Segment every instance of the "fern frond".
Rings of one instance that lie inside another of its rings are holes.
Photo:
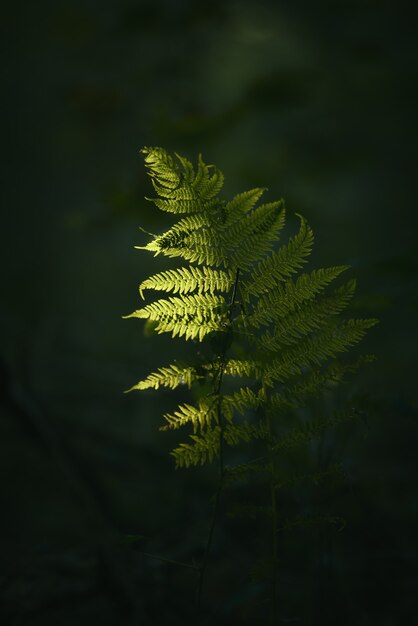
[[[175,464],[177,468],[185,467],[185,468],[198,465],[202,465],[208,462],[212,462],[215,457],[219,454],[220,438],[220,426],[215,426],[217,427],[205,429],[204,435],[189,435],[193,443],[182,443],[170,453],[175,458]]]
[[[247,295],[257,296],[270,290],[275,288],[278,283],[288,278],[302,267],[311,252],[313,244],[313,234],[305,219],[299,216],[301,221],[300,228],[298,234],[289,241],[287,245],[282,246],[279,250],[274,252],[268,257],[259,262],[251,274],[250,279],[244,286]]]
[[[206,211],[198,215],[190,216],[182,220],[168,231],[157,237],[145,246],[136,248],[151,251],[157,255],[161,253],[172,258],[179,256],[191,262],[204,263],[209,265],[246,268],[265,253],[270,250],[285,222],[285,214],[282,201],[263,205],[245,215],[242,219],[230,224],[222,224],[216,214],[211,215]]]
[[[180,405],[176,411],[172,414],[165,414],[164,417],[167,423],[166,425],[161,427],[160,431],[177,429],[187,424],[192,424],[194,433],[205,428],[211,427],[217,420],[217,399],[213,397],[208,397],[200,398],[197,407],[187,404]]]
[[[241,387],[240,389],[229,395],[224,395],[222,398],[222,410],[226,420],[231,421],[235,411],[242,415],[250,408],[253,409],[257,409],[266,402],[267,398],[266,393],[264,388],[261,388],[257,394],[248,387]]]
[[[212,334],[210,346],[214,356],[210,362],[205,355],[200,366],[174,364],[160,368],[135,385],[132,389],[175,388],[182,384],[190,386],[199,379],[207,379],[214,383],[213,393],[200,398],[195,405],[181,403],[173,413],[165,414],[164,431],[188,425],[194,430],[189,442],[182,444],[172,452],[178,468],[210,462],[220,451],[222,444],[232,446],[261,439],[275,452],[307,441],[327,427],[351,418],[339,416],[306,425],[276,440],[271,427],[270,416],[301,406],[310,398],[341,381],[356,365],[341,365],[330,361],[359,341],[376,320],[349,320],[338,323],[333,319],[344,310],[354,293],[355,281],[350,281],[329,294],[323,292],[348,266],[340,266],[320,269],[294,277],[302,268],[313,248],[313,233],[301,215],[299,231],[287,244],[274,251],[273,247],[285,224],[284,200],[257,205],[265,189],[256,188],[237,195],[228,202],[218,197],[225,178],[215,166],[205,164],[200,154],[196,166],[180,154],[171,155],[161,148],[144,148],[145,163],[157,197],[152,200],[159,209],[180,216],[175,224],[141,248],[171,258],[181,257],[188,265],[154,274],[141,282],[139,289],[142,299],[146,290],[176,294],[150,303],[128,316],[146,319],[156,323],[156,331],[199,341]],[[225,394],[221,387],[226,376],[241,378],[240,384],[230,382],[232,390]],[[252,472],[244,464],[235,474]],[[252,422],[246,421],[246,413],[253,411]],[[250,354],[245,354],[245,345],[250,346]],[[270,463],[268,471],[274,474],[274,467]],[[226,294],[232,291],[230,302]]]
[[[279,351],[283,346],[294,344],[299,339],[326,324],[329,317],[339,314],[346,308],[353,296],[356,284],[355,280],[350,280],[349,282],[335,290],[333,294],[329,296],[325,296],[303,303],[300,307],[278,321],[273,332],[267,331],[260,336],[257,340],[260,346],[265,349],[271,351]]]
[[[173,411],[164,415],[163,432],[187,427],[190,437],[171,452],[177,468],[204,465],[219,456],[219,479],[212,522],[205,552],[199,571],[203,576],[211,547],[223,483],[254,477],[269,485],[271,506],[255,501],[241,508],[239,513],[256,518],[261,515],[269,519],[273,558],[264,561],[262,579],[270,578],[274,607],[277,603],[278,565],[277,532],[289,528],[326,522],[343,527],[344,520],[336,516],[318,514],[292,519],[281,518],[276,499],[278,489],[304,482],[318,483],[341,474],[341,466],[336,465],[315,473],[283,475],[276,457],[288,449],[307,444],[325,430],[356,418],[361,414],[355,408],[309,421],[290,429],[284,427],[292,416],[298,422],[308,401],[344,380],[346,375],[371,358],[366,356],[353,363],[339,363],[337,356],[359,342],[377,319],[336,319],[349,303],[356,288],[353,280],[335,289],[327,289],[348,267],[343,265],[301,273],[313,247],[313,232],[301,215],[299,232],[278,249],[274,247],[285,225],[284,200],[257,205],[265,190],[256,188],[237,195],[229,202],[219,197],[225,177],[215,166],[205,164],[200,154],[195,165],[179,154],[170,155],[163,148],[144,148],[145,162],[156,197],[152,199],[157,208],[178,216],[175,223],[159,236],[149,233],[151,241],[137,248],[170,258],[185,259],[181,267],[166,270],[147,277],[138,287],[142,299],[146,290],[168,293],[168,297],[150,302],[127,316],[148,320],[157,332],[202,341],[210,334],[207,349],[198,350],[196,360],[181,364],[176,362],[151,373],[129,390],[170,388],[201,383],[196,402],[179,404]],[[229,447],[246,448],[254,459],[231,467],[225,467]],[[199,583],[197,603],[200,607],[201,587]]]
[[[236,446],[240,443],[243,442],[247,443],[255,439],[267,439],[268,432],[264,422],[261,421],[257,423],[251,423],[245,422],[238,424],[227,424],[223,433],[223,437],[226,443],[231,447]]]
[[[159,180],[154,176],[152,179],[152,183],[155,190],[159,196],[166,200],[167,211],[175,213],[183,212],[187,212],[195,210],[201,210],[197,202],[198,199],[192,185],[185,183],[180,177],[180,184],[176,187],[167,187],[159,184]],[[183,206],[176,203],[179,202],[189,203],[189,210],[185,211]]]
[[[372,362],[375,358],[371,355],[367,355],[358,359],[354,362],[346,363],[335,361],[323,368],[313,368],[306,377],[296,383],[288,385],[278,393],[270,394],[269,401],[269,410],[276,414],[284,413],[292,409],[296,409],[305,406],[313,398],[317,397],[324,392],[343,382],[347,374],[354,372],[363,364]]]
[[[185,213],[183,214],[199,215],[216,203],[214,202],[209,202],[202,204],[191,192],[190,197],[180,198],[177,197],[173,198],[161,198],[157,197],[153,198],[145,198],[152,202],[161,210],[169,213],[178,214]]]
[[[198,339],[202,341],[206,334],[215,331],[223,331],[226,327],[225,311],[227,307],[225,300],[222,296],[209,294],[199,294],[158,300],[124,317],[129,318],[134,317],[159,322],[155,329],[158,333],[171,332],[173,336],[183,336],[187,339]]]
[[[265,188],[255,188],[237,195],[229,202],[225,206],[225,225],[228,226],[238,220],[251,210],[266,190]]]
[[[198,162],[198,168],[196,177],[193,183],[193,186],[199,198],[203,201],[211,200],[213,198],[218,195],[223,186],[224,180],[224,174],[213,165],[207,165],[203,162],[202,155],[199,153]],[[211,170],[213,170],[213,174],[209,175]]]
[[[268,475],[271,470],[270,464],[254,463],[244,463],[233,466],[228,466],[225,470],[225,479],[227,483],[248,479],[249,476],[262,477]]]
[[[217,239],[216,232],[210,226],[214,218],[207,210],[203,210],[198,213],[187,216],[181,219],[167,231],[156,237],[145,246],[135,246],[136,249],[151,251],[156,256],[160,253],[168,257],[184,256],[188,251],[187,258],[193,258],[196,254],[196,247],[202,239],[208,245],[215,246]]]
[[[180,163],[182,169],[183,175],[183,179],[186,184],[193,184],[195,180],[195,175],[194,168],[191,162],[186,158],[182,156],[175,152],[175,156]]]
[[[337,266],[323,269],[314,270],[310,273],[301,274],[295,283],[290,278],[282,285],[277,285],[273,291],[266,293],[260,297],[254,309],[253,313],[249,318],[249,322],[257,328],[261,325],[267,325],[274,321],[284,318],[290,311],[294,311],[298,306],[314,298],[317,293],[321,291],[343,272],[347,270],[349,266]]]
[[[193,263],[203,264],[211,266],[218,266],[223,265],[227,266],[227,250],[220,244],[217,232],[214,228],[202,228],[185,236],[180,247],[164,252],[168,256],[177,257],[179,256]]]
[[[223,441],[230,446],[235,446],[242,442],[250,442],[253,438],[263,439],[267,437],[267,431],[264,424],[254,424],[245,423],[237,425],[229,424],[221,431],[220,426],[210,426],[202,431],[202,434],[194,434],[189,436],[193,443],[182,443],[170,453],[174,456],[176,463],[176,467],[188,467],[201,464],[212,461],[219,453],[221,437],[221,432]],[[187,420],[187,423],[192,420]]]
[[[178,241],[182,241],[186,235],[203,228],[207,228],[211,221],[211,217],[208,211],[204,210],[204,211],[183,217],[178,221],[166,232],[159,236],[159,247],[163,250],[171,247],[175,247],[176,240]]]
[[[155,237],[146,246],[135,246],[136,249],[151,251],[156,256],[161,253],[166,256],[170,257],[179,256],[181,249],[186,247],[187,237],[192,233],[206,226],[208,222],[208,216],[204,210],[198,214],[190,215],[180,220],[167,231]]]
[[[273,452],[276,453],[308,443],[319,436],[323,431],[327,429],[355,419],[359,416],[359,413],[352,409],[346,411],[342,411],[329,418],[308,422],[301,426],[292,430],[288,434],[277,440],[273,443],[272,448]]]
[[[280,357],[265,366],[265,376],[267,381],[276,380],[282,382],[291,376],[298,375],[302,372],[302,367],[308,367],[312,365],[320,365],[324,361],[330,358],[335,358],[338,353],[346,351],[349,346],[353,346],[363,338],[367,330],[378,322],[374,319],[352,319],[344,322],[339,325],[333,325],[322,330],[315,335],[301,340],[295,347],[283,350]]]
[[[245,270],[251,267],[254,261],[259,260],[265,254],[271,250],[273,242],[277,240],[278,235],[285,225],[285,211],[283,201],[280,201],[262,205],[248,214],[242,219],[236,222],[233,228],[228,231],[228,245],[224,244],[227,251],[228,265],[232,267],[238,267]],[[222,236],[225,242],[225,232]]]
[[[155,238],[145,246],[136,246],[136,248],[154,252],[154,257],[161,253],[170,258],[180,257],[191,262],[202,264],[218,266],[222,264],[227,265],[228,251],[220,242],[216,229],[208,227],[197,228],[190,230],[181,230],[178,226],[171,229],[162,235]],[[205,216],[199,216],[199,221],[206,220]]]
[[[171,190],[177,189],[181,181],[181,177],[179,169],[172,156],[167,153],[163,148],[150,148],[144,147],[141,151],[145,156],[144,160],[149,174],[153,181],[156,180],[161,187]]]
[[[141,283],[139,287],[140,294],[143,298],[143,291],[147,289],[151,289],[182,294],[186,294],[190,292],[197,291],[201,294],[203,293],[228,292],[234,283],[234,274],[230,271],[217,271],[205,266],[200,268],[193,266],[189,266],[165,271],[150,277]]]
[[[263,365],[258,361],[249,358],[247,359],[227,359],[223,367],[223,373],[226,375],[244,377],[260,379],[262,377]],[[218,371],[219,365],[216,363],[211,363],[204,365],[205,369],[210,372]]]
[[[127,390],[127,392],[135,390],[143,390],[151,388],[157,390],[161,387],[167,387],[171,389],[174,389],[182,384],[186,384],[190,390],[192,383],[202,377],[198,375],[195,368],[191,366],[181,366],[173,364],[166,367],[158,368],[158,371],[150,374],[146,378]]]
[[[176,155],[176,160],[161,148],[145,148],[141,151],[145,154],[145,161],[153,186],[159,197],[153,200],[157,207],[165,211],[173,213],[194,213],[205,209],[219,192],[223,184],[223,175],[216,167],[205,165],[200,155],[196,176],[191,163],[183,157]]]
[[[216,253],[211,249],[211,260],[204,261],[210,264],[223,265],[234,269],[239,266],[242,270],[248,267],[264,253],[271,249],[272,242],[276,239],[278,232],[283,228],[285,219],[283,201],[263,205],[246,214],[243,218],[232,223],[227,222],[214,229],[196,233],[193,245],[202,247],[216,248]]]

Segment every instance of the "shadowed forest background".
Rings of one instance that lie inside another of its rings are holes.
[[[11,4],[2,14],[4,124],[3,171],[1,351],[1,546],[0,611],[7,625],[193,624],[194,573],[142,555],[143,551],[186,562],[200,558],[205,543],[217,467],[176,471],[169,450],[181,437],[158,432],[162,414],[186,397],[179,392],[122,393],[128,387],[181,354],[183,341],[145,335],[142,321],[120,319],[139,306],[138,283],[164,266],[150,255],[132,248],[148,241],[138,226],[159,233],[173,222],[143,198],[152,193],[139,148],[159,145],[195,160],[199,151],[226,174],[225,198],[258,185],[268,187],[268,201],[284,197],[294,233],[297,212],[306,216],[316,235],[315,267],[349,263],[358,282],[355,315],[381,319],[360,348],[379,357],[338,392],[345,398],[361,398],[365,418],[328,433],[308,451],[319,462],[343,463],[345,478],[335,486],[298,487],[284,495],[283,509],[302,512],[306,502],[346,519],[344,530],[331,525],[295,528],[281,534],[280,622],[306,626],[394,626],[415,624],[418,544],[416,347],[418,303],[416,191],[416,132],[418,48],[415,22],[400,3],[371,1],[220,1],[44,0]],[[204,600],[209,623],[257,624],[260,585],[249,576],[250,563],[263,529],[223,515],[210,564]]]

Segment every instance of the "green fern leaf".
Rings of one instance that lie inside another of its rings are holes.
[[[265,390],[263,387],[256,393],[248,387],[243,387],[229,395],[224,395],[222,399],[222,410],[226,420],[231,421],[235,412],[244,415],[248,409],[257,409],[265,403],[267,398]]]
[[[215,265],[227,264],[227,250],[219,242],[219,237],[216,229],[212,228],[204,227],[192,230],[181,230],[178,226],[171,229],[162,235],[156,238],[145,246],[136,246],[136,248],[154,252],[154,257],[161,253],[170,258],[180,257],[191,262],[196,262],[200,264]],[[203,214],[198,221],[205,221],[206,217]]]
[[[256,478],[265,478],[269,473],[271,469],[270,464],[254,463],[243,463],[233,466],[228,466],[225,470],[225,479],[227,483],[230,483],[242,480],[248,480],[252,475]]]
[[[278,283],[288,278],[302,267],[311,252],[313,243],[313,234],[311,230],[304,219],[300,216],[301,222],[300,229],[297,235],[289,241],[289,243],[259,262],[251,274],[250,280],[242,287],[247,295],[257,296],[270,290],[275,288]]]
[[[333,295],[320,297],[313,301],[304,302],[300,307],[279,320],[276,324],[273,332],[267,331],[258,338],[258,342],[261,347],[270,351],[277,351],[281,349],[286,345],[290,345],[296,342],[302,337],[322,327],[326,324],[330,316],[334,316],[340,313],[346,308],[353,296],[355,289],[355,280],[350,280],[349,282],[335,290]]]
[[[260,362],[250,358],[246,359],[227,359],[223,366],[223,373],[226,375],[245,378],[249,378],[253,377],[259,380],[262,376],[263,366],[261,362]],[[205,364],[204,367],[208,372],[217,372],[220,366],[216,363]]]
[[[218,195],[218,194],[222,188],[224,181],[223,173],[219,171],[216,167],[212,165],[208,166],[203,162],[202,155],[199,154],[198,163],[198,169],[193,186],[200,200],[206,201],[211,199]],[[212,176],[210,174],[210,170],[214,170]]]
[[[181,249],[186,247],[187,237],[192,233],[196,232],[200,229],[206,227],[209,219],[205,210],[200,212],[186,217],[180,220],[166,232],[156,237],[145,246],[135,246],[136,249],[151,251],[156,256],[161,253],[166,256],[172,257],[181,255]]]
[[[183,175],[183,179],[187,185],[193,184],[195,180],[195,175],[194,168],[191,162],[185,157],[175,153],[175,156],[179,162],[182,168]]]
[[[327,289],[348,267],[343,265],[301,273],[313,247],[313,233],[302,216],[297,234],[277,249],[276,244],[285,225],[284,200],[257,205],[265,189],[256,188],[237,195],[230,202],[219,197],[225,177],[215,166],[205,164],[200,154],[196,166],[179,154],[170,155],[163,148],[144,148],[145,163],[156,197],[151,199],[158,209],[178,216],[174,224],[140,248],[170,258],[180,258],[187,262],[180,267],[159,272],[142,280],[139,289],[142,299],[147,290],[173,294],[146,304],[128,316],[148,320],[156,331],[203,342],[208,335],[207,349],[199,349],[196,362],[161,367],[131,388],[137,390],[200,386],[195,403],[181,403],[173,412],[164,414],[165,423],[160,430],[189,429],[189,439],[171,451],[177,468],[206,464],[218,456],[220,478],[215,500],[215,520],[223,482],[254,478],[269,483],[271,506],[251,502],[240,511],[254,517],[267,516],[271,527],[273,558],[265,562],[264,570],[277,588],[277,531],[297,526],[323,522],[338,524],[341,518],[319,514],[291,520],[278,517],[276,489],[312,480],[316,483],[338,474],[337,466],[311,474],[293,473],[289,476],[280,475],[276,456],[288,449],[307,444],[327,429],[353,419],[360,414],[353,409],[337,413],[331,417],[308,421],[286,432],[283,427],[288,421],[281,419],[341,382],[362,363],[372,360],[368,355],[352,363],[340,363],[337,357],[360,341],[377,320],[350,319],[339,321],[339,315],[347,308],[355,289],[355,280],[331,290]],[[256,459],[225,468],[228,446],[246,449]],[[209,551],[214,524],[212,524],[205,559]]]
[[[182,384],[186,384],[190,390],[192,383],[202,377],[198,375],[195,368],[191,366],[181,366],[173,364],[166,367],[159,368],[157,372],[149,374],[147,378],[139,382],[128,390],[126,391],[129,392],[135,390],[143,390],[151,388],[157,390],[161,387],[167,387],[171,389],[175,389]]]
[[[341,424],[358,418],[359,413],[351,409],[350,410],[338,412],[332,417],[305,423],[305,424],[292,430],[288,434],[273,442],[272,449],[274,453],[307,444],[312,440],[316,438],[325,430],[337,426]]]
[[[299,232],[280,248],[274,248],[285,225],[284,200],[257,205],[265,189],[256,188],[237,195],[229,202],[219,197],[224,179],[222,172],[212,165],[206,165],[200,154],[196,167],[182,155],[171,155],[161,148],[144,148],[145,162],[156,196],[152,200],[157,208],[180,217],[170,228],[139,248],[171,258],[181,258],[188,262],[181,267],[162,271],[143,280],[139,287],[141,298],[147,290],[174,294],[147,304],[127,317],[136,317],[155,323],[156,332],[202,341],[209,335],[209,353],[202,349],[197,364],[175,364],[160,368],[131,388],[136,390],[167,388],[174,389],[183,384],[205,383],[195,404],[183,403],[173,412],[165,414],[164,431],[188,427],[192,432],[187,443],[182,443],[171,452],[177,467],[189,467],[210,462],[217,456],[220,460],[220,489],[223,482],[253,475],[269,480],[271,493],[283,485],[285,478],[278,476],[274,456],[286,449],[305,444],[328,428],[354,418],[355,411],[339,413],[329,418],[308,422],[278,437],[278,419],[339,383],[360,364],[361,358],[353,364],[340,364],[336,357],[359,342],[377,320],[338,320],[353,296],[356,281],[350,281],[329,293],[328,288],[348,267],[343,265],[301,273],[313,247],[313,233],[301,215]],[[257,450],[264,450],[255,462],[242,463],[224,472],[225,448],[254,443]],[[267,512],[273,524],[273,535],[279,529],[275,507],[251,506],[254,513]],[[290,476],[290,481],[305,480],[304,474]],[[326,477],[317,475],[316,481]]]
[[[129,318],[134,317],[159,322],[155,329],[158,333],[171,332],[173,336],[183,336],[187,339],[198,339],[202,341],[206,334],[215,331],[222,331],[226,329],[227,323],[225,318],[226,302],[222,296],[209,294],[201,294],[178,297],[171,297],[167,300],[158,300],[124,317]]]
[[[176,467],[187,467],[212,462],[215,457],[219,455],[221,437],[230,446],[236,446],[242,442],[248,442],[255,438],[261,439],[266,438],[267,434],[265,427],[260,424],[252,424],[245,423],[237,425],[228,424],[222,432],[220,426],[210,426],[204,429],[200,435],[194,434],[189,436],[193,443],[182,443],[170,453],[175,457]],[[185,423],[192,422],[189,418]]]
[[[192,194],[190,198],[149,198],[146,199],[152,202],[161,210],[170,213],[177,214],[181,213],[192,214],[199,214],[204,212],[211,204],[204,205],[198,201]]]
[[[176,160],[161,148],[145,148],[141,151],[145,154],[145,161],[153,186],[159,197],[153,200],[159,209],[173,213],[191,213],[203,210],[208,204],[219,192],[223,184],[223,174],[216,168],[204,164],[200,156],[196,176],[192,164],[183,157],[176,155]],[[211,176],[210,170],[214,170]]]
[[[170,190],[174,190],[180,185],[181,177],[179,170],[172,156],[167,153],[163,148],[144,148],[140,151],[145,155],[145,164],[148,169],[148,172],[153,181],[156,180],[161,187]]]
[[[252,423],[245,422],[238,424],[232,424],[228,423],[225,428],[223,434],[224,439],[227,444],[232,447],[237,445],[242,442],[248,443],[253,440],[258,439],[266,439],[268,434],[266,427],[264,422]]]
[[[186,294],[197,290],[199,294],[205,293],[228,292],[234,283],[234,274],[230,271],[217,271],[205,266],[200,268],[193,266],[170,270],[168,270],[150,277],[140,284],[139,289],[142,298],[144,290],[151,289],[182,294]]]
[[[278,393],[273,393],[269,398],[269,409],[275,414],[285,414],[290,410],[299,408],[305,406],[313,398],[317,397],[326,391],[331,389],[342,382],[346,379],[347,374],[355,372],[362,364],[373,362],[374,358],[372,355],[365,355],[354,362],[348,363],[342,363],[335,361],[325,367],[312,368],[308,375],[295,383],[289,384]]]
[[[255,307],[253,314],[247,319],[253,326],[257,328],[262,324],[266,325],[285,317],[289,312],[293,311],[302,304],[311,300],[321,291],[343,272],[347,270],[349,266],[337,266],[324,269],[315,270],[308,274],[302,274],[294,283],[290,278],[282,285],[277,285],[274,290],[265,294],[260,297]]]
[[[237,195],[229,202],[225,205],[225,226],[228,226],[240,219],[253,208],[262,195],[267,190],[262,188],[256,188]]]
[[[332,325],[312,336],[301,340],[296,346],[283,350],[280,357],[272,360],[265,368],[265,380],[270,381],[276,380],[282,382],[288,378],[302,373],[302,368],[320,364],[330,358],[335,358],[338,353],[346,351],[349,346],[353,346],[363,338],[367,330],[378,322],[374,319],[366,319],[364,320],[348,320],[338,325]]]
[[[220,427],[216,426],[217,427],[205,429],[204,435],[189,435],[193,443],[182,443],[170,453],[175,459],[176,468],[184,467],[187,468],[192,466],[201,465],[212,462],[215,457],[219,455],[220,437]]]
[[[273,242],[277,240],[278,235],[285,225],[285,211],[283,205],[283,201],[279,201],[268,204],[262,205],[247,215],[241,220],[235,223],[228,233],[228,243],[230,244],[225,246],[228,265],[234,268],[249,269],[255,260],[256,261],[266,253],[271,250]]]
[[[177,429],[187,424],[192,424],[194,434],[199,430],[210,427],[216,422],[218,413],[216,398],[210,397],[205,397],[200,399],[197,407],[188,404],[180,405],[176,411],[172,414],[165,414],[164,417],[167,423],[166,425],[160,428],[160,430],[168,430]]]

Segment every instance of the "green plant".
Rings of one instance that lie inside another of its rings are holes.
[[[353,417],[352,409],[310,422],[283,433],[280,418],[337,383],[370,357],[363,357],[352,363],[340,362],[336,357],[361,340],[368,329],[377,322],[373,319],[341,319],[340,315],[348,305],[355,291],[355,281],[351,279],[330,290],[329,286],[349,268],[345,265],[323,268],[306,273],[300,272],[313,248],[313,233],[302,216],[298,233],[278,249],[275,245],[285,225],[285,209],[283,200],[257,205],[265,190],[258,188],[239,194],[228,202],[219,197],[224,177],[216,167],[206,165],[200,155],[196,169],[185,157],[169,154],[161,148],[146,148],[142,151],[157,197],[152,200],[159,209],[181,217],[169,230],[153,238],[143,249],[172,258],[178,257],[186,261],[186,265],[158,273],[145,279],[138,288],[143,299],[146,289],[173,294],[151,302],[128,316],[152,321],[157,331],[208,345],[207,350],[192,361],[168,364],[135,385],[132,390],[166,387],[174,389],[180,385],[196,388],[197,402],[181,404],[174,412],[165,415],[162,430],[190,428],[188,441],[180,444],[172,452],[177,467],[188,467],[207,463],[218,457],[219,477],[213,514],[204,559],[198,569],[197,602],[200,606],[202,584],[218,512],[220,495],[226,482],[256,473],[265,477],[270,489],[268,512],[271,519],[272,555],[270,570],[273,608],[277,602],[277,536],[279,525],[277,494],[282,482],[277,470],[277,457],[283,450],[308,441],[328,427]],[[259,453],[255,460],[227,467],[225,457],[228,447],[250,446],[255,441]]]

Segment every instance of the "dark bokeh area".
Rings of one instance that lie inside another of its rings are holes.
[[[4,124],[3,171],[1,353],[1,553],[0,604],[3,624],[41,626],[168,624],[194,624],[195,573],[192,569],[146,556],[151,554],[188,564],[200,560],[205,546],[217,477],[216,466],[176,471],[169,451],[184,435],[160,433],[161,415],[186,397],[183,392],[122,393],[149,372],[181,355],[186,343],[161,336],[147,336],[141,321],[120,319],[139,306],[138,282],[168,264],[133,248],[148,241],[138,226],[159,233],[172,222],[143,197],[151,194],[139,148],[158,145],[195,159],[199,151],[226,174],[225,197],[255,186],[268,186],[268,199],[286,198],[290,234],[297,226],[296,212],[307,217],[316,235],[314,266],[350,264],[359,284],[354,314],[380,318],[361,348],[379,357],[326,402],[362,401],[362,419],[342,425],[282,462],[296,476],[341,462],[344,476],[285,489],[280,502],[282,520],[308,514],[325,523],[285,525],[279,535],[279,623],[306,626],[394,626],[414,624],[417,610],[418,436],[416,381],[417,311],[416,131],[418,50],[415,22],[400,2],[295,1],[89,0],[10,2],[2,14]],[[260,522],[227,516],[227,501],[240,501],[242,485],[225,494],[204,590],[204,624],[267,624],[266,589],[253,572],[255,555],[265,552],[268,532]],[[263,489],[256,485],[242,496],[257,501]]]

